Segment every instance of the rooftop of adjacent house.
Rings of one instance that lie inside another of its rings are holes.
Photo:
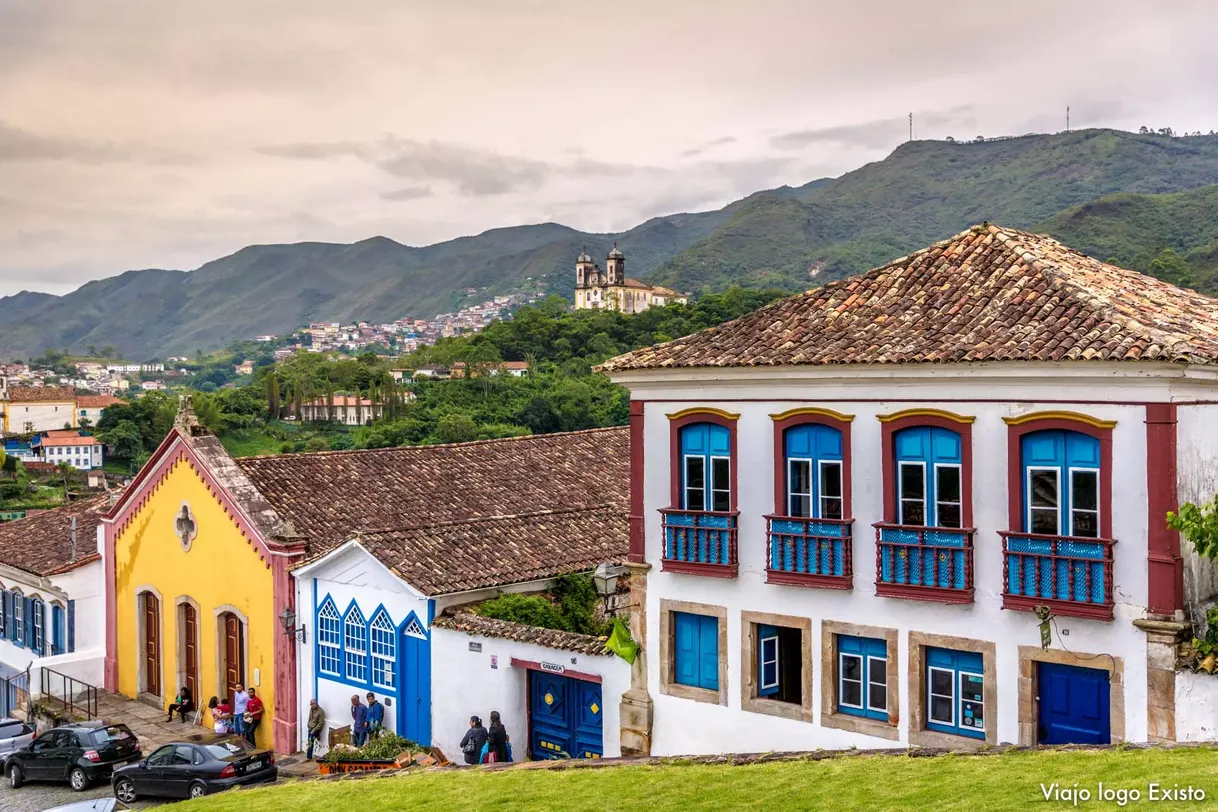
[[[47,387],[31,387],[15,386],[8,389],[8,401],[13,404],[20,403],[55,402],[73,402],[76,398],[75,388],[69,386]]]
[[[108,505],[108,495],[100,495],[61,507],[32,514],[24,518],[0,524],[0,562],[37,575],[46,576],[62,573],[99,559],[97,551],[96,529]],[[76,518],[76,539],[75,558],[73,554],[71,522]]]
[[[1045,236],[984,224],[859,276],[842,280],[766,306],[739,319],[679,339],[607,360],[599,369],[610,372],[666,368],[1028,361],[1153,361],[1218,366],[1218,300],[1095,260]]]
[[[311,561],[356,535],[367,550],[417,588],[436,594],[540,579],[625,558],[628,548],[627,510],[629,479],[628,429],[610,428],[455,444],[296,454],[231,459],[210,434],[189,438],[192,445],[263,530],[305,540]]]
[[[349,407],[354,408],[357,404],[362,407],[369,408],[373,406],[373,401],[365,397],[358,397],[354,395],[335,395],[333,398],[333,406],[337,408],[340,407]],[[304,402],[304,405],[315,407],[327,407],[330,403],[325,397]]]
[[[76,434],[58,435],[48,434],[48,436],[41,438],[40,445],[44,447],[85,446],[99,445],[102,443],[95,437]]]
[[[435,618],[432,622],[433,626],[480,636],[502,638],[518,642],[532,643],[550,648],[588,655],[604,655],[609,653],[606,649],[607,638],[564,631],[548,629],[505,620],[483,617],[468,611],[449,611]]]
[[[105,408],[114,405],[121,405],[127,402],[119,398],[108,395],[78,395],[76,398],[77,408]]]

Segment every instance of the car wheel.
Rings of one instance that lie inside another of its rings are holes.
[[[83,791],[88,788],[90,782],[88,777],[81,768],[75,766],[70,773],[69,778],[69,782],[73,790],[79,792]]]
[[[115,785],[114,789],[115,797],[124,804],[129,804],[134,803],[137,799],[137,794],[133,782],[128,779],[120,779]]]
[[[189,792],[189,797],[193,799],[203,797],[208,793],[206,785],[201,782],[196,781],[190,785]]]
[[[7,774],[10,787],[14,789],[18,789],[23,785],[25,778],[24,774],[20,767],[14,764],[9,766]]]

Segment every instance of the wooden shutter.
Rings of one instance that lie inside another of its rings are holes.
[[[24,636],[24,643],[29,649],[34,650],[35,646],[35,634],[33,620],[34,601],[30,597],[25,597],[23,610]]]
[[[0,636],[8,639],[12,637],[11,594],[6,591],[0,593],[0,613],[2,613],[2,618],[0,618]]]
[[[675,660],[676,668],[676,682],[687,685],[696,686],[700,685],[699,674],[699,616],[684,613],[674,613],[676,652]]]
[[[700,632],[699,639],[700,669],[699,686],[711,690],[719,690],[719,680],[718,619],[714,617],[700,616]]]
[[[778,694],[780,685],[779,666],[779,637],[777,628],[770,625],[758,624],[757,629],[757,696],[772,696]]]

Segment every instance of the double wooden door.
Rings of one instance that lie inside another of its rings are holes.
[[[161,696],[160,617],[160,608],[159,601],[155,595],[146,592],[142,594],[144,622],[145,691],[155,696]]]
[[[184,674],[185,686],[189,689],[192,700],[197,705],[201,702],[198,683],[198,614],[194,606],[190,604],[183,604],[182,628],[183,632]]]
[[[222,617],[224,633],[224,666],[225,692],[228,698],[232,699],[236,692],[236,685],[244,683],[245,666],[244,661],[244,628],[240,619],[232,613],[224,613]]]

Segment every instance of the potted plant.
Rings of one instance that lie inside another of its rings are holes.
[[[423,750],[419,745],[405,738],[389,733],[385,733],[369,741],[362,747],[357,747],[347,744],[338,744],[331,748],[324,761],[319,764],[319,770],[322,775],[401,768],[411,764],[415,753]]]

